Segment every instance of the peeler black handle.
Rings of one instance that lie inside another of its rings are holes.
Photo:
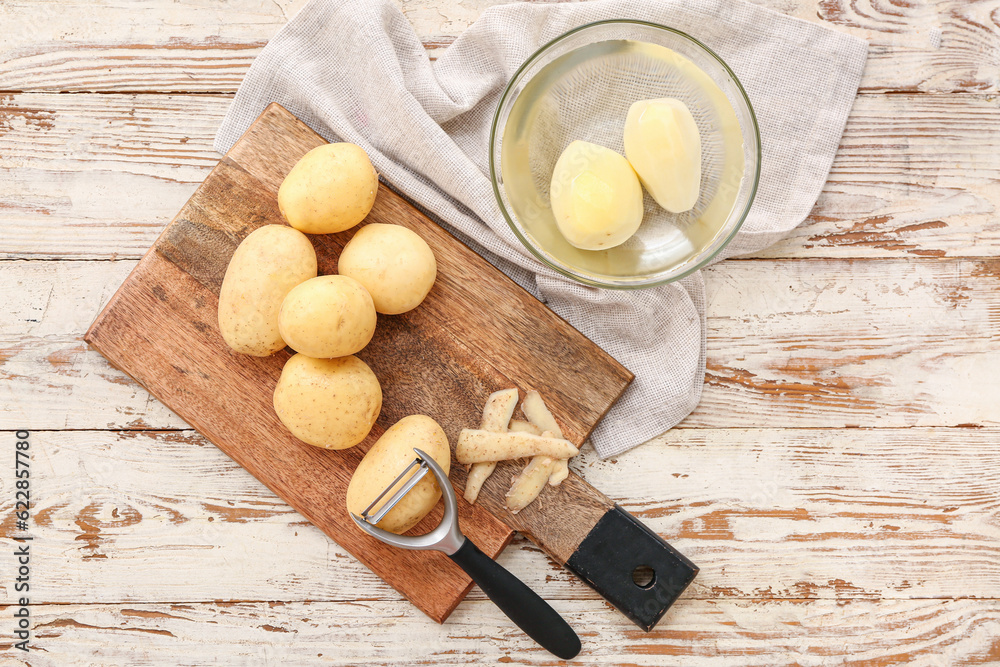
[[[563,618],[544,600],[524,583],[484,553],[467,537],[461,547],[449,557],[467,572],[493,602],[522,630],[543,647],[558,657],[564,659],[570,659],[576,656],[581,648],[579,637]]]

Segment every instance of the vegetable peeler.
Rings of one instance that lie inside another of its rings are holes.
[[[523,631],[547,650],[562,659],[571,659],[579,653],[581,645],[578,635],[547,602],[520,580],[485,554],[470,540],[463,535],[458,524],[457,501],[454,489],[446,473],[434,460],[418,448],[413,448],[417,456],[404,470],[360,515],[350,514],[358,527],[373,537],[393,546],[408,549],[441,551],[462,568],[494,603]],[[441,523],[429,533],[418,536],[397,535],[375,526],[429,471],[434,475],[443,493],[444,513]],[[414,474],[377,509],[373,511],[395,486],[414,470]]]

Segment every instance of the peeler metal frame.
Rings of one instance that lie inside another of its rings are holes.
[[[447,475],[437,462],[418,448],[413,448],[418,457],[363,511],[361,516],[351,515],[358,527],[372,536],[386,543],[400,548],[418,550],[438,550],[450,556],[458,551],[467,539],[460,531],[457,518],[457,497]],[[444,504],[444,513],[441,523],[431,532],[418,536],[410,536],[398,535],[384,530],[375,526],[429,471],[434,475],[442,492]],[[372,509],[416,466],[419,470],[373,514],[369,515]]]

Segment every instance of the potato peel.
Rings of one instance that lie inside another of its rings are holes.
[[[480,426],[481,431],[506,432],[513,413],[516,408],[519,396],[517,388],[495,391],[489,396],[484,406]],[[492,474],[496,466],[496,461],[486,461],[473,464],[469,471],[463,495],[469,503],[475,503],[483,485],[488,477]]]
[[[532,458],[522,471],[514,478],[510,489],[506,495],[506,506],[509,511],[516,514],[536,499],[544,487],[550,475],[552,466],[555,460],[547,456],[541,455]]]
[[[568,458],[576,455],[579,450],[571,443],[563,439],[539,436],[528,433],[496,433],[475,429],[463,429],[459,436],[456,448],[456,459],[462,463],[475,463],[485,461],[497,461],[531,457],[542,454],[555,458]]]
[[[563,434],[558,424],[537,391],[532,390],[527,393],[521,407],[529,422],[539,430],[552,432],[557,437],[562,438]],[[568,477],[569,472],[567,459],[561,459],[554,464],[548,482],[552,486],[557,486]]]

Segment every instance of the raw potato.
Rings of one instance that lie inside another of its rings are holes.
[[[568,458],[577,454],[579,450],[566,440],[535,435],[528,433],[494,433],[482,430],[464,429],[460,433],[456,449],[456,459],[462,463],[475,463],[483,461],[496,461],[530,457],[541,454],[556,458]]]
[[[279,311],[283,300],[291,289],[317,275],[317,259],[312,245],[304,234],[286,225],[265,225],[251,233],[240,243],[229,263],[219,294],[218,316],[220,331],[227,345],[237,352],[250,355],[264,357],[284,348],[286,344],[279,332]]]
[[[481,430],[493,432],[505,432],[516,407],[519,391],[515,388],[494,392],[489,396],[484,406],[480,426]],[[475,502],[484,482],[492,473],[496,466],[496,461],[486,461],[473,464],[468,474],[464,494],[465,499],[471,503]]]
[[[378,176],[364,150],[353,143],[334,143],[320,146],[306,153],[292,169],[281,184],[278,194],[279,209],[290,225],[305,233],[320,234],[340,232],[355,226],[367,216],[373,206],[378,188]]]
[[[639,179],[629,162],[621,155],[606,147],[582,141],[573,141],[558,158],[553,173],[550,188],[551,207],[559,230],[571,245],[584,250],[604,250],[622,244],[636,232],[642,222],[643,212],[643,198]]]
[[[311,445],[329,449],[345,449],[360,443],[367,436],[379,415],[382,403],[382,392],[377,378],[367,365],[357,357],[349,356],[333,359],[316,359],[297,353],[286,362],[274,393],[274,408],[279,418],[295,437]]]
[[[672,213],[678,213],[692,209],[698,200],[701,177],[701,144],[699,130],[688,107],[678,99],[664,98],[639,101],[632,104],[627,115],[624,132],[624,145],[627,158],[648,192],[661,207]]]
[[[380,313],[392,315],[404,313],[417,307],[429,293],[436,279],[436,259],[429,246],[418,234],[407,228],[398,225],[371,223],[359,229],[341,253],[338,265],[339,274],[352,277],[364,286],[372,296],[376,310]]]
[[[363,286],[355,280],[345,276],[332,275],[317,277],[306,281],[291,290],[282,303],[278,320],[280,334],[287,344],[298,352],[316,358],[334,358],[353,354],[364,348],[374,335],[377,317],[372,299]]]
[[[560,438],[564,437],[561,429],[537,391],[528,391],[522,404],[522,410],[531,423],[540,431],[548,431]],[[553,463],[550,477],[548,483],[552,486],[557,486],[568,477],[568,462],[565,458]]]
[[[450,473],[450,447],[444,431],[432,418],[422,415],[413,415],[404,418],[388,429],[363,458],[352,476],[347,492],[346,503],[348,511],[358,516],[390,485],[417,456],[413,448],[419,448],[436,461],[446,473]],[[436,504],[442,493],[433,475],[428,472],[386,515],[376,526],[396,534],[405,532],[417,524]],[[416,471],[397,484],[382,500],[387,501]]]
[[[524,469],[514,478],[510,489],[506,496],[506,508],[515,514],[527,506],[536,499],[544,487],[546,482],[549,478],[554,460],[546,455],[534,456]]]

